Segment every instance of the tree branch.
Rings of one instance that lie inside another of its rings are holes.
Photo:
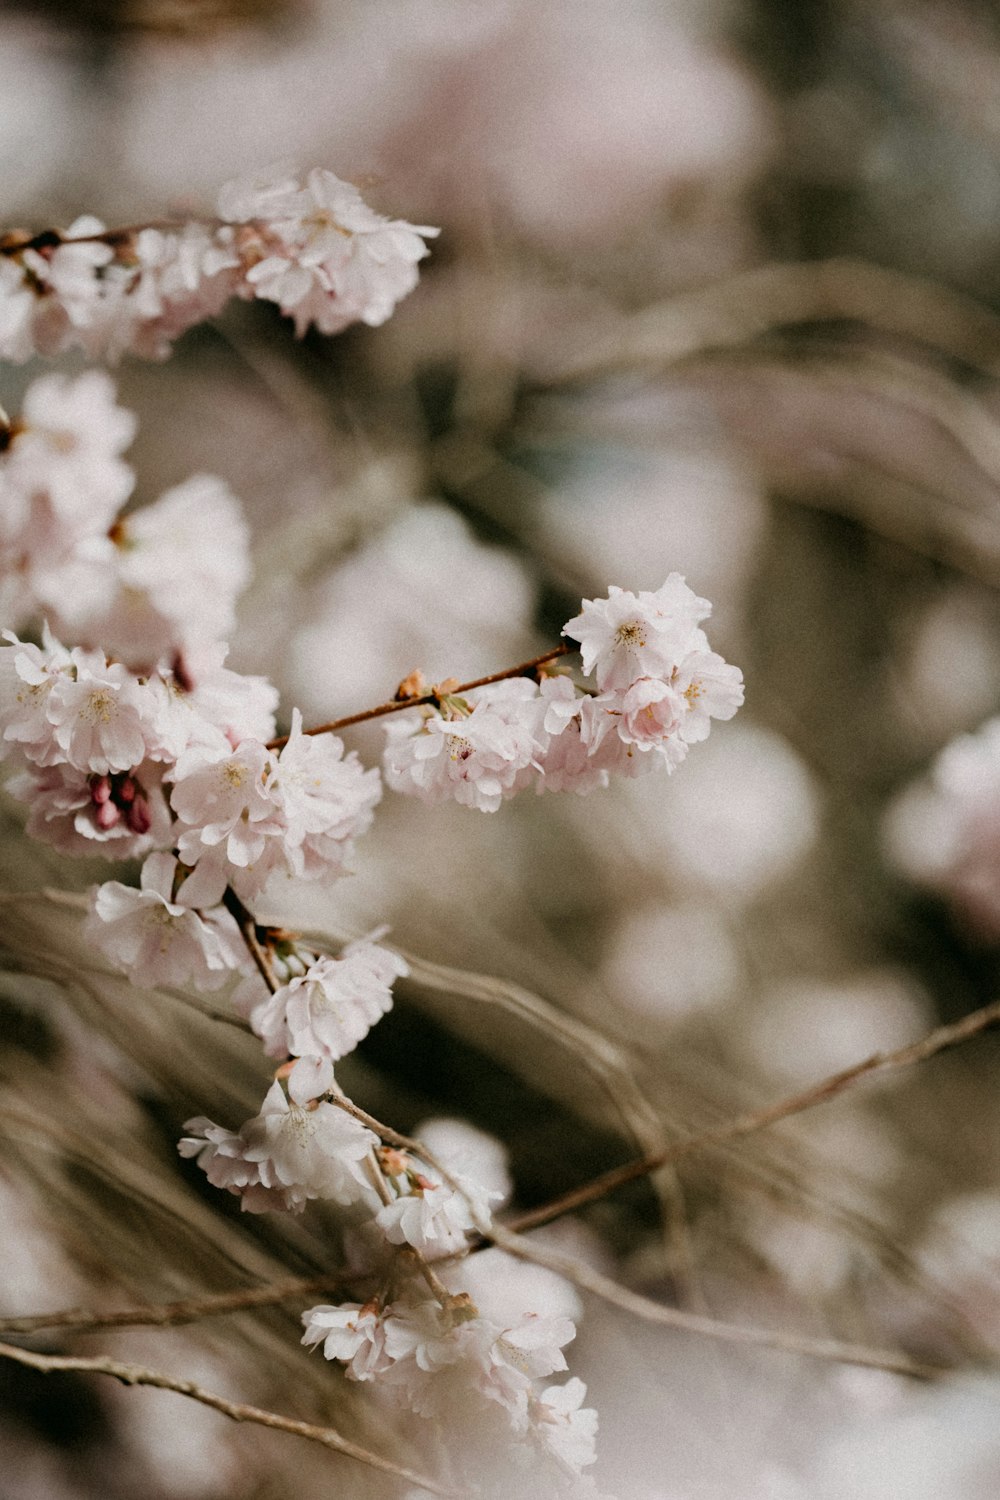
[[[438,704],[440,696],[440,689],[432,689],[422,695],[392,700],[375,707],[317,726],[304,729],[303,734],[311,736],[337,731],[356,724],[422,705]],[[568,643],[563,643],[547,652],[519,665],[449,688],[449,695],[461,695],[477,688],[511,678],[532,675],[547,662],[572,653],[577,647]],[[287,735],[268,741],[268,749],[279,749],[289,740]]]
[[[103,1357],[81,1357],[41,1354],[0,1342],[0,1356],[44,1373],[61,1372],[89,1373],[107,1375],[127,1385],[143,1385],[173,1392],[203,1404],[238,1422],[248,1422],[317,1442],[335,1452],[424,1489],[437,1496],[456,1497],[457,1493],[414,1471],[357,1445],[332,1428],[320,1426],[249,1405],[232,1401],[209,1391],[193,1382],[173,1377],[165,1373]]]
[[[104,1328],[138,1326],[166,1327],[182,1325],[208,1317],[274,1305],[326,1291],[335,1291],[356,1283],[359,1278],[335,1271],[325,1275],[290,1279],[261,1286],[178,1300],[161,1304],[147,1304],[101,1312],[78,1308],[42,1314],[0,1318],[0,1333],[7,1335],[22,1335],[53,1328],[82,1331]]]
[[[855,1065],[826,1078],[802,1092],[754,1111],[747,1112],[701,1133],[682,1139],[663,1151],[638,1158],[605,1173],[538,1208],[524,1212],[508,1222],[507,1228],[518,1232],[534,1228],[603,1197],[614,1190],[692,1154],[739,1139],[833,1099],[867,1079],[917,1064],[1000,1024],[1000,1000],[969,1014],[958,1022],[939,1027],[921,1039],[889,1053],[877,1053]]]
[[[565,1255],[528,1241],[500,1226],[495,1226],[486,1237],[495,1245],[519,1259],[548,1268],[605,1301],[647,1321],[727,1342],[747,1344],[839,1363],[858,1365],[925,1380],[948,1373],[946,1368],[921,1364],[893,1351],[723,1321],[668,1306],[634,1292]]]

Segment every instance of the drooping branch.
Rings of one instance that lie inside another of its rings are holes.
[[[303,1421],[247,1404],[235,1402],[207,1390],[198,1384],[157,1371],[105,1357],[82,1357],[42,1354],[0,1342],[0,1356],[43,1373],[68,1372],[107,1375],[127,1385],[141,1385],[174,1392],[211,1408],[237,1422],[248,1422],[319,1443],[332,1451],[419,1487],[437,1496],[456,1497],[457,1492],[400,1464],[366,1449],[344,1437],[335,1429]]]
[[[632,1291],[580,1262],[514,1234],[500,1226],[494,1226],[488,1236],[491,1242],[517,1258],[550,1269],[606,1302],[647,1321],[671,1327],[681,1331],[732,1343],[738,1343],[845,1364],[857,1365],[926,1380],[948,1373],[944,1367],[925,1365],[895,1351],[722,1321],[667,1305]]]

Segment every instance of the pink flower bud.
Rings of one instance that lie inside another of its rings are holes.
[[[133,800],[127,809],[126,816],[127,825],[132,832],[139,834],[144,834],[148,832],[151,826],[152,819],[148,803],[144,797],[136,794],[133,786]]]
[[[100,829],[107,830],[115,826],[120,820],[121,814],[119,809],[112,801],[108,800],[97,804],[94,816],[95,822]]]

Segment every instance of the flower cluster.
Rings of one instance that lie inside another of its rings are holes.
[[[321,1100],[307,1109],[287,1099],[279,1082],[272,1084],[259,1113],[233,1134],[204,1117],[188,1120],[184,1127],[192,1134],[180,1140],[178,1149],[183,1157],[195,1157],[211,1183],[240,1197],[242,1210],[258,1213],[276,1210],[300,1212],[308,1200],[321,1199],[343,1205],[377,1202],[372,1181],[364,1166],[378,1140],[373,1133],[341,1109]]]
[[[463,1317],[429,1300],[402,1299],[387,1305],[350,1303],[317,1306],[303,1313],[304,1345],[322,1345],[326,1358],[342,1363],[350,1380],[375,1383],[388,1396],[429,1419],[457,1409],[469,1410],[470,1402],[493,1402],[502,1409],[514,1434],[529,1440],[576,1474],[593,1462],[597,1413],[581,1406],[587,1388],[576,1378],[561,1386],[539,1387],[546,1378],[567,1368],[562,1348],[576,1336],[571,1320],[528,1313],[508,1328],[478,1315]]]
[[[438,706],[418,708],[387,723],[384,770],[388,786],[428,802],[454,801],[489,812],[524,788],[585,793],[607,784],[611,772],[633,777],[660,766],[671,772],[684,759],[690,746],[708,737],[712,719],[730,719],[743,701],[742,675],[710,649],[700,625],[712,607],[693,593],[679,574],[671,574],[659,591],[636,594],[612,587],[606,599],[584,601],[582,613],[564,626],[563,634],[581,643],[584,673],[595,678],[597,687],[579,689],[565,676],[508,679],[440,699]]]
[[[78,218],[65,232],[9,233],[0,240],[0,358],[22,363],[37,353],[53,355],[79,346],[90,356],[115,359],[128,350],[153,359],[168,355],[172,341],[191,326],[217,315],[231,297],[271,300],[293,318],[299,335],[312,325],[330,335],[357,321],[375,326],[387,320],[397,302],[418,284],[417,264],[428,252],[425,240],[439,231],[381,217],[366,205],[355,188],[326,170],[314,169],[303,179],[285,173],[226,185],[219,191],[216,219],[111,230],[91,215]]]
[[[199,475],[167,492],[157,502],[123,517],[118,513],[134,488],[135,473],[122,456],[135,434],[134,415],[117,405],[114,384],[104,372],[90,371],[76,377],[44,376],[29,385],[20,416],[0,429],[0,619],[12,628],[43,614],[54,630],[80,643],[100,647],[133,666],[153,666],[162,657],[180,653],[198,657],[228,634],[235,620],[235,601],[249,579],[248,533],[237,501],[218,477]]]
[[[28,806],[27,832],[66,853],[143,859],[137,887],[114,879],[93,887],[84,931],[92,945],[140,990],[181,984],[212,992],[234,981],[231,999],[278,1068],[258,1113],[234,1131],[203,1117],[189,1121],[178,1149],[250,1212],[301,1212],[313,1199],[347,1208],[379,1265],[379,1299],[310,1309],[303,1341],[418,1413],[433,1418],[469,1400],[564,1477],[593,1462],[596,1420],[579,1379],[547,1386],[576,1330],[570,1319],[525,1311],[488,1317],[433,1272],[432,1261],[465,1253],[511,1190],[497,1147],[467,1130],[443,1152],[379,1126],[341,1094],[333,1069],[389,1010],[406,962],[369,936],[330,956],[256,920],[252,908],[273,879],[332,880],[349,868],[355,844],[371,824],[382,780],[331,732],[308,732],[294,709],[288,736],[275,739],[277,696],[270,683],[224,666],[237,598],[249,575],[247,531],[237,502],[219,480],[198,475],[144,508],[120,515],[135,478],[123,456],[135,427],[104,374],[44,378],[30,386],[20,419],[3,422],[0,464],[0,618],[10,625],[0,646],[0,752],[13,766],[8,790]],[[219,225],[0,245],[0,349],[156,347],[232,293],[273,299],[304,327],[334,331],[353,319],[379,323],[414,282],[426,232],[380,219],[331,174],[312,173],[305,183],[277,179],[223,190]],[[742,677],[711,650],[700,626],[710,609],[673,573],[659,591],[588,600],[563,633],[581,644],[585,681],[520,669],[467,693],[440,691],[432,706],[405,708],[390,720],[384,770],[390,786],[432,802],[449,799],[490,812],[521,789],[589,791],[619,774],[675,765],[742,702]],[[426,1299],[417,1270],[438,1299]]]
[[[224,664],[237,595],[249,576],[247,532],[238,504],[218,480],[201,475],[124,518],[117,514],[135,481],[122,456],[136,426],[105,375],[92,371],[73,380],[46,376],[29,386],[22,415],[7,425],[0,469],[0,599],[13,623],[42,616],[79,643],[69,648],[44,624],[39,645],[6,630],[0,652],[0,754],[13,764],[8,791],[28,805],[28,833],[71,855],[149,856],[137,890],[112,880],[95,890],[87,930],[95,945],[140,986],[189,983],[211,990],[247,965],[247,953],[231,914],[221,905],[228,887],[251,900],[276,871],[310,881],[343,871],[381,793],[378,771],[364,769],[333,735],[306,736],[297,715],[283,748],[271,751],[277,694],[265,679],[232,672]]]

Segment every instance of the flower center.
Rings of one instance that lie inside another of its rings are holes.
[[[646,642],[641,622],[636,621],[622,623],[618,628],[616,634],[616,639],[619,644],[627,649],[645,646]]]

